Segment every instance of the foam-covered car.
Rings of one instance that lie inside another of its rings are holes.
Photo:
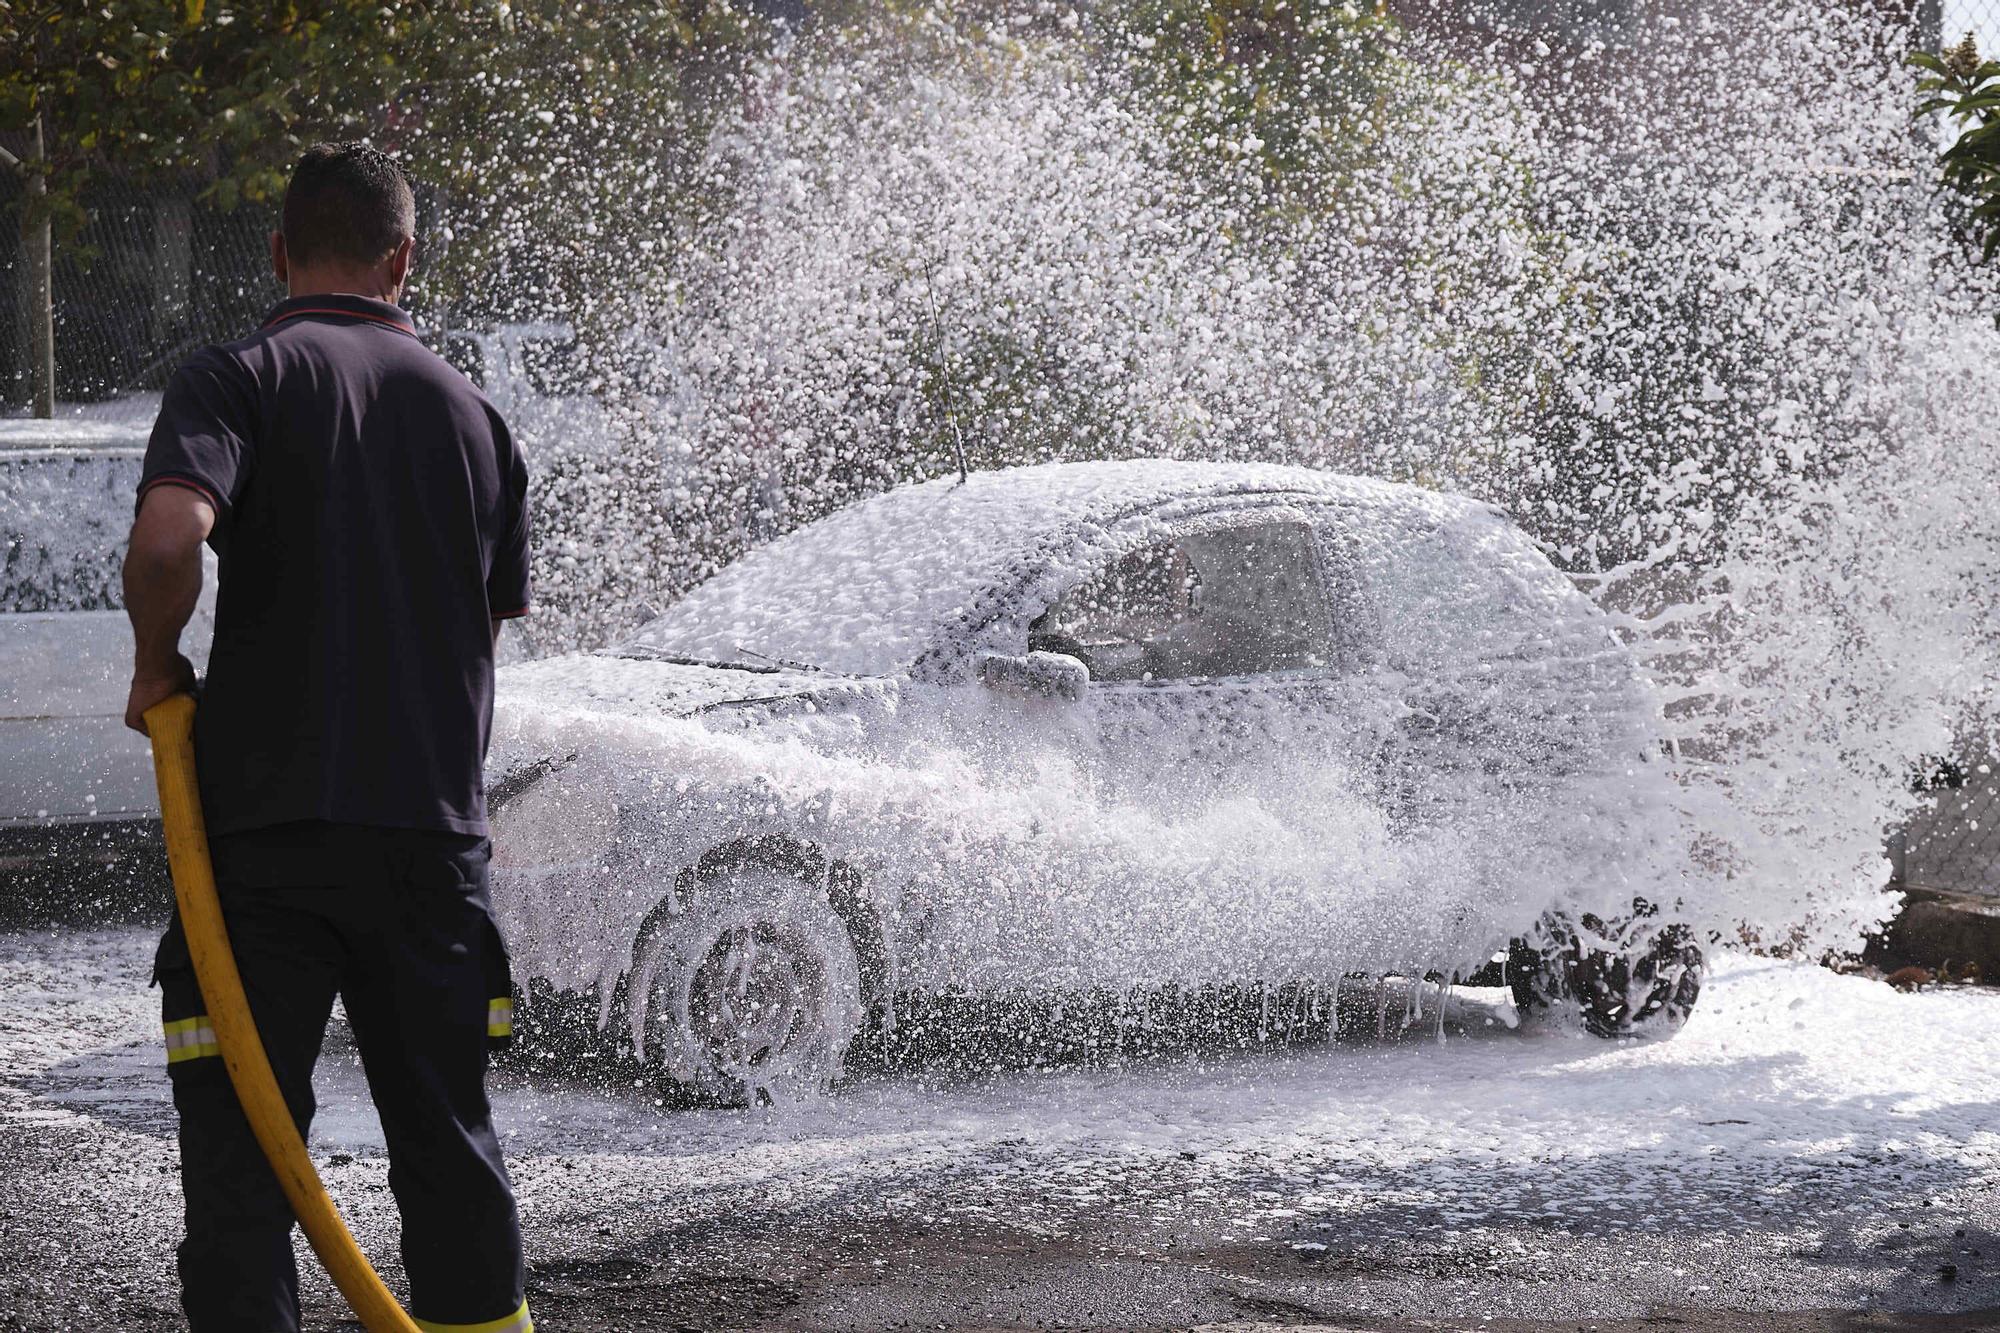
[[[1309,1005],[1357,975],[1504,982],[1522,1007],[1568,1009],[1601,1035],[1672,1029],[1695,1002],[1702,959],[1672,916],[1689,874],[1659,734],[1660,702],[1603,613],[1494,508],[1408,486],[1278,466],[1135,461],[1035,466],[907,485],[835,513],[740,557],[616,647],[502,669],[492,763],[497,904],[521,973],[542,992],[585,995],[636,1055],[676,1080],[742,1089],[823,1082],[864,1028],[891,1029],[931,996],[1189,995],[1230,986]]]

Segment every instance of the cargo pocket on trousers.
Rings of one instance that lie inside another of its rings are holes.
[[[515,1033],[515,997],[509,953],[497,924],[493,919],[489,907],[486,913],[485,942],[483,953],[487,997],[487,1033],[489,1049],[497,1053],[513,1044]]]
[[[513,1045],[515,1034],[516,996],[511,973],[511,960],[505,940],[492,911],[490,882],[491,842],[482,840],[477,846],[469,848],[454,858],[453,866],[480,913],[480,957],[486,1002],[485,1019],[489,1050],[496,1053]]]
[[[191,956],[177,911],[156,950],[151,981],[161,989],[162,1036],[169,1076],[178,1079],[183,1075],[221,1068],[220,1049],[195,977]]]
[[[193,975],[191,955],[185,937],[178,911],[176,909],[156,949],[150,981],[151,986],[165,987],[170,976],[184,975],[191,980]]]

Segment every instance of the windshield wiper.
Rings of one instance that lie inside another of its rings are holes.
[[[682,665],[729,669],[767,674],[783,670],[796,670],[817,673],[827,673],[829,669],[819,665],[771,656],[738,644],[733,646],[734,651],[746,658],[754,658],[767,665],[739,660],[720,660],[713,658],[699,658],[676,654],[643,643],[627,643],[613,648],[599,650],[604,654]]]
[[[796,661],[765,654],[740,643],[733,645],[735,651],[745,655],[780,667],[817,673],[824,673],[827,669],[816,664]]]
[[[741,670],[771,674],[780,668],[758,666],[737,662],[721,661],[709,658],[699,658],[670,653],[646,644],[629,643],[601,650],[598,654],[696,667]]]

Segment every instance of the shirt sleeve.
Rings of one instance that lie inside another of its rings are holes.
[[[205,495],[217,511],[218,525],[227,521],[255,469],[255,392],[242,368],[221,351],[210,347],[197,354],[172,377],[163,395],[160,410],[146,450],[137,497],[140,502],[154,486],[177,484]]]
[[[531,525],[527,491],[529,476],[525,458],[503,422],[492,413],[495,440],[502,468],[502,527],[487,578],[486,589],[490,617],[495,620],[516,618],[527,614],[531,601]]]

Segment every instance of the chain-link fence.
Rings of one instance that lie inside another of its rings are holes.
[[[57,397],[66,402],[87,402],[158,387],[188,353],[206,343],[238,335],[273,299],[266,239],[272,224],[269,210],[247,205],[224,213],[202,203],[196,185],[139,187],[115,175],[100,176],[84,201],[89,220],[75,237],[60,240],[54,251],[53,296]],[[29,400],[31,379],[26,306],[29,284],[18,225],[21,185],[9,174],[0,183],[0,287],[0,402],[17,409]]]
[[[197,346],[235,336],[250,327],[277,294],[269,278],[266,238],[274,220],[271,209],[246,205],[224,212],[202,203],[198,183],[140,186],[113,173],[103,173],[84,202],[90,219],[79,234],[56,245],[53,277],[57,396],[67,402],[89,402],[159,387],[175,366]],[[28,279],[18,227],[19,180],[0,172],[0,412],[23,410],[30,397],[27,307]],[[2000,0],[1878,0],[1913,19],[1913,46],[1934,50],[1972,32],[1984,53],[2000,53]],[[1605,0],[1564,0],[1554,7],[1592,13],[1628,8]],[[1550,8],[1546,0],[1509,0],[1496,8],[1518,19],[1517,10]],[[1422,24],[1438,18],[1430,6],[1390,6]]]
[[[2000,899],[2000,756],[1973,751],[1944,766],[1937,786],[1918,815],[1890,838],[1890,850],[1897,883],[1905,888],[1958,893]],[[1970,33],[1983,57],[2000,57],[2000,0],[1930,0],[1920,7],[1923,28],[1917,44],[1932,52],[1952,45]]]
[[[1961,785],[1942,789],[1891,845],[1898,880],[1905,888],[1946,891],[2000,899],[2000,764],[1984,760],[1953,776]]]
[[[1936,41],[1925,44],[1933,50],[1939,45],[1954,44],[1970,31],[1980,50],[1989,56],[2000,54],[2000,0],[1940,0],[1932,0],[1923,9],[1936,15]]]

